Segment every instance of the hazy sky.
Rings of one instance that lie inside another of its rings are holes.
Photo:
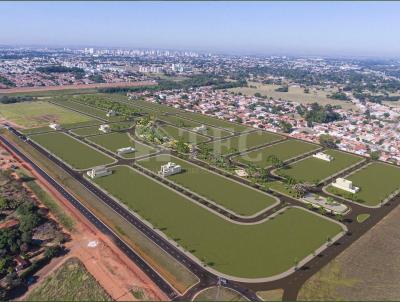
[[[246,2],[60,2],[0,2],[0,44],[28,44],[62,46],[98,46],[182,49],[189,49],[216,52],[259,54],[284,54],[386,56],[400,56],[400,2]]]

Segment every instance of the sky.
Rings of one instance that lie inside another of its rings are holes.
[[[177,49],[203,51],[216,53],[282,55],[306,55],[400,57],[400,2],[221,2],[50,2],[0,2],[0,45],[77,46]]]

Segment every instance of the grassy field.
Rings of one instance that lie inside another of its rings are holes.
[[[78,128],[71,130],[71,132],[77,135],[85,137],[86,136],[100,134],[104,133],[103,132],[99,130],[99,126],[92,126],[88,127]]]
[[[121,120],[121,116],[108,117],[106,116],[107,112],[96,108],[79,103],[69,99],[69,100],[63,98],[61,99],[56,99],[52,100],[53,103],[58,104],[62,106],[65,106],[74,110],[76,110],[105,120],[112,121],[117,121]]]
[[[283,295],[283,289],[273,289],[275,290],[258,291],[257,294],[263,301],[282,301]]]
[[[244,87],[232,88],[228,90],[238,93],[240,92],[245,95],[254,96],[255,93],[259,93],[263,96],[271,97],[275,99],[280,99],[297,102],[303,104],[307,104],[311,103],[316,102],[322,105],[326,105],[328,104],[335,105],[339,105],[346,109],[355,109],[356,107],[350,102],[341,101],[328,98],[327,95],[334,91],[328,90],[326,91],[314,89],[310,89],[310,93],[304,93],[304,89],[299,87],[289,87],[289,92],[278,92],[274,90],[282,86],[270,84],[264,84],[253,82],[248,82],[249,86],[254,86],[257,88]]]
[[[86,269],[82,262],[76,258],[70,258],[60,267],[52,273],[36,288],[27,296],[26,300],[29,301],[111,301],[112,299]]]
[[[135,227],[101,201],[80,183],[38,151],[24,141],[20,140],[7,131],[4,135],[28,155],[50,175],[65,187],[100,219],[104,222],[118,234],[122,238],[144,259],[154,268],[180,292],[183,293],[198,281],[197,277],[188,270],[171,256],[154,243]]]
[[[263,168],[273,165],[267,161],[268,156],[273,155],[277,156],[280,160],[285,161],[292,158],[299,156],[302,154],[318,149],[320,146],[313,144],[297,140],[288,140],[283,142],[244,154],[238,157],[235,157],[234,160],[244,164],[253,164],[258,167]]]
[[[138,161],[138,164],[154,172],[160,171],[160,166],[170,161],[181,165],[184,170],[182,173],[166,177],[172,181],[234,212],[240,215],[252,215],[273,204],[277,201],[274,198],[248,187],[235,182],[222,176],[213,173],[190,163],[168,155],[161,155]]]
[[[85,169],[96,166],[112,163],[113,159],[97,151],[85,144],[65,134],[58,132],[51,133],[41,134],[31,136],[30,138],[51,152],[76,169]]]
[[[273,218],[262,223],[247,225],[236,224],[216,215],[166,187],[126,166],[121,166],[113,169],[113,175],[96,179],[96,183],[162,231],[184,248],[196,256],[203,262],[221,272],[240,277],[254,278],[271,276],[285,271],[294,265],[295,261],[303,258],[313,252],[330,238],[341,232],[342,228],[337,224],[327,220],[307,211],[297,208],[290,208]]]
[[[33,102],[25,102],[10,104],[0,104],[0,117],[8,120],[26,128],[32,128],[45,126],[54,121],[61,124],[84,122],[91,120],[91,118],[44,101],[35,101]]]
[[[164,125],[159,127],[160,130],[167,136],[176,140],[182,140],[185,142],[192,144],[196,144],[204,142],[208,140],[208,138],[202,135],[184,130],[173,126],[168,125]]]
[[[114,132],[114,133],[104,134],[87,138],[88,140],[97,144],[103,147],[112,152],[116,153],[117,149],[130,146],[136,149],[136,152],[128,153],[121,156],[127,158],[132,158],[150,154],[156,151],[152,147],[148,146],[137,141],[132,140],[127,133]]]
[[[212,148],[214,153],[224,155],[232,153],[244,151],[250,148],[270,143],[284,138],[279,135],[263,131],[257,131],[255,132],[247,133],[234,137],[213,142],[208,143],[207,145]]]
[[[277,170],[277,173],[282,176],[290,176],[301,182],[307,182],[318,183],[324,179],[362,160],[360,156],[353,155],[335,150],[327,150],[323,152],[334,157],[334,159],[330,162],[315,158],[311,156],[299,161],[292,164],[288,167]]]
[[[195,297],[194,301],[247,301],[247,299],[246,299],[237,292],[232,290],[228,288],[222,287],[218,288],[216,287],[212,287],[204,290],[199,294]]]
[[[363,204],[370,206],[375,206],[379,204],[392,193],[400,188],[400,168],[394,166],[376,162],[369,165],[345,178],[351,180],[354,186],[361,188],[359,192],[355,194],[355,200]],[[334,188],[334,193],[347,198],[348,194],[352,194],[342,190]]]

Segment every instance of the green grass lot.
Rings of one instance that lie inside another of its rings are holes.
[[[292,197],[295,198],[297,198],[296,192],[287,185],[284,183],[280,181],[272,181],[267,183],[267,187],[270,189]]]
[[[184,170],[182,173],[169,176],[166,178],[228,209],[240,215],[247,216],[252,215],[277,202],[274,198],[251,188],[240,184],[195,165],[188,162],[169,155],[160,155],[138,161],[137,163],[142,166],[157,173],[160,169],[161,165],[165,164],[170,161],[181,165]]]
[[[335,158],[330,162],[315,158],[311,156],[299,161],[292,164],[288,167],[277,170],[277,174],[284,176],[290,176],[301,182],[305,182],[318,183],[324,179],[362,160],[362,157],[338,151],[339,150],[327,150],[323,152],[333,156]]]
[[[277,156],[280,160],[285,161],[303,154],[320,148],[320,146],[313,144],[297,140],[285,140],[287,141],[270,146],[244,154],[240,156],[234,158],[234,160],[244,164],[253,164],[258,167],[263,168],[271,166],[271,163],[267,162],[268,156],[273,155]]]
[[[63,264],[53,272],[26,297],[26,301],[111,301],[112,299],[105,291],[95,279],[87,270],[81,261],[77,258],[70,258]]]
[[[127,158],[132,158],[150,154],[156,151],[151,147],[141,143],[137,141],[132,140],[127,133],[114,132],[114,133],[104,134],[87,138],[87,140],[99,145],[112,152],[116,153],[117,149],[130,146],[136,149],[136,152],[128,153],[121,156]]]
[[[353,200],[369,206],[374,206],[378,205],[392,193],[400,188],[400,168],[382,163],[375,162],[352,174],[345,178],[352,181],[354,186],[361,188],[359,192],[355,194],[350,193],[333,187],[329,187],[328,190],[333,193]]]
[[[295,259],[299,260],[310,254],[326,242],[328,236],[332,238],[343,230],[339,225],[300,208],[291,208],[273,218],[261,223],[246,225],[236,224],[216,215],[172,190],[126,166],[115,167],[112,175],[96,179],[96,183],[162,231],[184,248],[196,256],[204,263],[223,273],[240,277],[254,278],[271,276],[285,271],[294,265]]]
[[[91,126],[89,127],[77,128],[70,131],[77,135],[85,137],[86,136],[101,134],[104,133],[99,130],[99,126]]]
[[[85,137],[86,136],[101,134],[103,134],[104,133],[99,130],[99,125],[95,125],[97,126],[92,126],[80,128],[73,129],[72,132],[77,135]],[[135,122],[119,122],[121,123],[116,123],[110,124],[112,131],[117,131],[126,129],[130,128],[133,124]]]
[[[195,297],[194,301],[247,301],[247,299],[246,299],[237,292],[228,288],[222,287],[218,288],[216,287],[212,287],[204,290]]]
[[[326,96],[335,90],[328,90],[324,91],[311,88],[309,93],[304,93],[304,89],[300,87],[289,87],[289,92],[278,92],[274,90],[282,86],[270,84],[264,84],[253,82],[248,82],[249,86],[254,86],[257,88],[244,87],[232,88],[228,90],[238,93],[241,92],[242,94],[247,95],[254,96],[255,93],[259,93],[263,96],[272,97],[276,99],[280,98],[286,100],[296,102],[303,104],[307,104],[311,103],[316,102],[322,105],[339,105],[346,109],[355,109],[356,107],[350,102],[338,100],[331,99]]]
[[[53,132],[57,131],[52,129],[48,126],[44,126],[36,128],[20,129],[20,132],[26,135],[30,135],[39,133],[44,132]]]
[[[228,121],[221,119],[201,114],[192,112],[190,112],[168,106],[150,102],[141,100],[136,100],[132,103],[135,105],[148,108],[162,112],[166,112],[178,115],[179,116],[202,124],[202,123],[226,129],[227,130],[237,132],[242,132],[251,130],[253,128],[243,125],[235,123],[232,123]]]
[[[97,151],[85,144],[63,133],[57,132],[52,132],[54,133],[39,134],[31,136],[30,138],[57,156],[76,169],[85,169],[96,166],[112,163],[113,159]]]
[[[224,155],[237,152],[241,152],[253,147],[261,145],[270,143],[284,138],[279,135],[263,131],[257,131],[255,132],[247,133],[234,137],[225,139],[218,141],[208,143],[207,145],[212,148],[214,153]]]
[[[204,142],[208,140],[208,138],[202,135],[192,132],[187,131],[173,126],[168,125],[164,125],[159,127],[162,133],[171,138],[177,140],[182,140],[185,142],[192,144],[196,144]]]
[[[76,102],[71,100],[63,99],[55,99],[51,102],[58,104],[62,106],[65,106],[74,110],[76,110],[105,120],[112,121],[117,121],[121,120],[121,116],[108,117],[106,116],[107,112],[99,109]]]
[[[92,119],[86,116],[55,105],[44,101],[34,101],[32,102],[25,102],[10,104],[0,104],[0,117],[11,121],[25,128],[32,128],[45,126],[54,121],[61,124],[84,122],[91,120]]]
[[[104,122],[99,121],[101,120],[92,119],[90,120],[85,122],[75,123],[71,123],[61,124],[62,127],[66,129],[73,129],[83,127],[93,126],[103,124]]]

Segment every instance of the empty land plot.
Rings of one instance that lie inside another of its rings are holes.
[[[111,301],[112,299],[99,284],[91,274],[87,270],[81,261],[77,258],[70,258],[52,273],[36,288],[28,295],[26,300],[31,301]]]
[[[176,140],[182,140],[185,142],[192,144],[196,144],[204,142],[208,140],[208,138],[202,135],[169,125],[164,125],[159,127],[160,130],[167,136]]]
[[[258,167],[263,168],[269,167],[273,164],[268,161],[268,157],[273,155],[282,161],[285,161],[320,148],[320,146],[314,144],[301,141],[297,140],[292,140],[290,139],[283,142],[279,143],[260,149],[246,153],[240,156],[233,158],[237,161],[244,164],[253,164]]]
[[[55,155],[60,158],[71,166],[76,169],[87,169],[91,167],[112,163],[114,160],[104,154],[99,152],[87,145],[63,133],[57,132],[51,132],[53,133],[39,134],[29,137],[33,140]]]
[[[310,93],[305,93],[304,88],[298,87],[289,86],[289,92],[279,92],[275,90],[282,86],[271,84],[263,84],[255,82],[249,82],[249,86],[254,86],[252,87],[241,87],[228,89],[231,91],[247,95],[254,96],[255,93],[259,93],[263,96],[271,97],[275,99],[279,99],[280,98],[284,100],[296,102],[303,104],[307,104],[315,102],[319,103],[321,105],[339,105],[346,109],[357,109],[351,102],[331,99],[327,97],[327,94],[332,93],[332,90],[328,91],[319,90],[312,88],[310,89]]]
[[[254,147],[266,144],[283,139],[283,137],[279,135],[263,131],[254,131],[256,132],[247,133],[237,136],[217,141],[211,142],[207,144],[212,149],[215,154],[219,154],[224,155],[232,153],[241,152]]]
[[[345,197],[369,206],[376,206],[394,192],[400,189],[400,168],[387,164],[375,162],[362,168],[362,169],[346,177],[346,179],[351,180],[354,186],[360,187],[360,191],[354,195],[350,193],[333,187],[329,187],[328,190],[333,193],[340,196]]]
[[[285,177],[289,176],[294,178],[298,181],[303,182],[319,183],[330,176],[335,174],[363,160],[361,156],[354,155],[336,150],[327,150],[323,152],[330,155],[335,158],[330,162],[315,158],[311,156],[304,159],[296,162],[285,168],[277,170],[277,174]]]
[[[44,101],[35,101],[31,102],[25,102],[10,104],[0,104],[0,118],[3,118],[21,126],[25,128],[32,128],[45,126],[52,122],[56,122],[60,124],[69,123],[85,122],[91,120],[91,118],[73,111],[66,109]]]
[[[169,155],[160,155],[138,161],[138,164],[156,173],[160,170],[160,167],[168,162],[173,162],[182,166],[183,172],[166,178],[170,180],[234,212],[240,215],[245,216],[253,215],[277,202],[273,197],[214,173],[188,162]]]
[[[61,124],[62,127],[66,129],[73,129],[82,127],[86,127],[90,126],[99,125],[103,123],[105,123],[101,121],[96,119],[92,119],[90,120],[85,122],[75,123],[71,123]]]
[[[283,272],[294,266],[295,259],[302,259],[314,251],[327,241],[327,237],[333,238],[343,230],[339,224],[299,208],[290,208],[270,219],[260,223],[246,225],[233,223],[196,204],[178,193],[126,166],[113,167],[113,174],[94,180],[97,184],[129,207],[143,218],[152,224],[193,254],[204,263],[220,272],[238,277],[255,278],[272,276]]]
[[[126,133],[115,132],[115,133],[104,134],[87,138],[87,140],[99,145],[112,152],[117,153],[117,149],[128,147],[133,147],[135,150],[135,152],[123,154],[122,157],[128,158],[132,158],[150,154],[155,152],[155,149],[151,147],[134,140]]]
[[[53,101],[54,103],[63,106],[76,110],[85,114],[91,115],[105,120],[112,121],[117,121],[121,119],[121,117],[120,116],[108,117],[106,116],[107,112],[90,106],[85,105],[75,101],[62,99],[54,100]]]

